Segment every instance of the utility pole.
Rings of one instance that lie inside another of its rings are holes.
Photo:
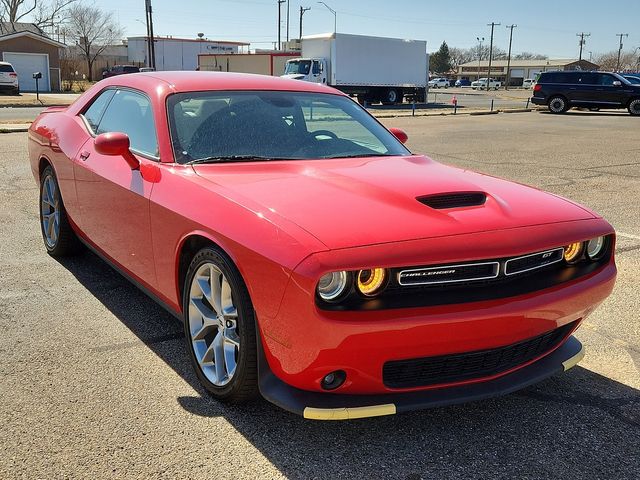
[[[149,26],[149,17],[148,13],[149,9],[149,0],[145,0],[145,23],[146,29],[147,51],[147,60],[146,67],[152,67],[151,52],[151,38]]]
[[[477,79],[479,82],[480,74],[480,69],[482,50],[482,42],[486,39],[483,37],[477,37],[477,41],[479,42],[478,57],[478,68]]]
[[[305,12],[310,10],[312,8],[310,7],[304,7],[300,6],[300,12],[299,31],[299,38],[301,39],[303,35],[303,16]]]
[[[286,2],[286,0],[277,0],[278,8],[278,21],[277,46],[277,50],[281,50],[281,20],[282,22],[281,15],[281,8],[282,4]]]
[[[145,0],[148,26],[149,40],[149,52],[150,56],[149,67],[155,70],[156,66],[155,55],[155,42],[153,29],[152,8],[151,4],[151,0]]]
[[[582,56],[583,48],[586,43],[585,37],[588,37],[592,35],[590,33],[580,32],[582,33],[577,33],[576,36],[580,37],[579,46],[580,47],[579,54],[579,61],[583,60],[582,59]]]
[[[630,35],[628,34],[621,33],[615,35],[620,37],[619,48],[617,58],[617,62],[616,71],[620,71],[620,64],[621,54],[623,47],[623,37],[627,37]]]
[[[287,7],[286,26],[286,38],[287,44],[288,46],[289,38],[289,32],[290,12],[290,0],[287,0]]]
[[[317,3],[324,5],[334,16],[334,34],[337,33],[337,12],[324,2],[322,1],[318,1]]]
[[[502,24],[493,22],[490,24],[486,24],[491,27],[490,47],[488,64],[487,83],[487,91],[489,91],[490,86],[492,58],[493,39],[494,35],[494,28],[495,26],[499,26]]]
[[[505,86],[505,90],[508,90],[509,85],[510,81],[510,67],[511,57],[512,45],[513,29],[517,27],[516,23],[508,26],[506,28],[510,29],[510,37],[509,42],[508,59],[507,70]]]

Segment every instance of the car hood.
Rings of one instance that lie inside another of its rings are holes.
[[[284,74],[286,75],[281,75],[281,78],[291,79],[296,80],[300,80],[305,78],[305,75],[301,74]]]
[[[485,175],[444,165],[423,156],[377,157],[361,159],[343,159],[202,165],[194,166],[195,173],[211,182],[212,189],[277,224],[281,218],[294,223],[314,236],[331,249],[471,233],[593,218],[591,212],[563,198],[530,187]],[[433,208],[422,203],[417,198],[454,192],[483,192],[487,198],[483,205],[441,209]]]

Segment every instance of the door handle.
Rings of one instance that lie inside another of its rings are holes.
[[[86,161],[90,155],[90,152],[88,151],[82,151],[79,156],[79,157],[82,161]]]

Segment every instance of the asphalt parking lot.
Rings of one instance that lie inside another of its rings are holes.
[[[571,112],[562,116],[534,112],[485,116],[455,116],[383,119],[386,124],[407,130],[411,150],[426,153],[439,161],[531,184],[580,202],[603,214],[619,231],[617,250],[618,282],[614,293],[585,323],[577,335],[587,348],[584,362],[567,373],[510,396],[466,405],[349,422],[322,423],[303,420],[262,401],[239,407],[226,407],[209,398],[199,385],[187,358],[180,327],[176,321],[91,253],[59,262],[47,255],[42,244],[37,216],[38,191],[28,166],[25,133],[0,134],[0,403],[0,478],[332,478],[394,478],[412,480],[438,478],[598,478],[637,479],[640,471],[640,251],[640,120],[621,112]]]

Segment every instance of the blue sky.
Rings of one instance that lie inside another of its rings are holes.
[[[476,45],[476,37],[483,36],[488,40],[490,29],[486,24],[492,21],[503,23],[496,30],[495,43],[505,50],[508,46],[508,31],[506,25],[517,24],[514,34],[513,52],[530,51],[546,54],[553,58],[572,58],[578,56],[578,43],[577,32],[590,32],[583,57],[588,58],[590,50],[595,54],[617,49],[618,41],[617,33],[630,33],[624,40],[626,51],[640,46],[640,0],[618,0],[614,2],[591,0],[574,1],[550,0],[471,1],[463,0],[426,1],[410,0],[327,0],[327,4],[338,12],[338,32],[428,40],[429,51],[436,50],[444,39],[451,46],[467,48]],[[248,41],[255,48],[269,48],[277,36],[277,0],[153,0],[155,34],[192,38],[199,32],[212,39]],[[290,0],[290,38],[297,37],[299,6],[312,7],[304,16],[304,34],[311,34],[333,31],[333,15],[315,0]],[[98,3],[103,8],[113,10],[128,36],[144,34],[144,0],[119,0]],[[283,19],[286,14],[286,2],[283,6]],[[282,37],[286,36],[283,20]]]

